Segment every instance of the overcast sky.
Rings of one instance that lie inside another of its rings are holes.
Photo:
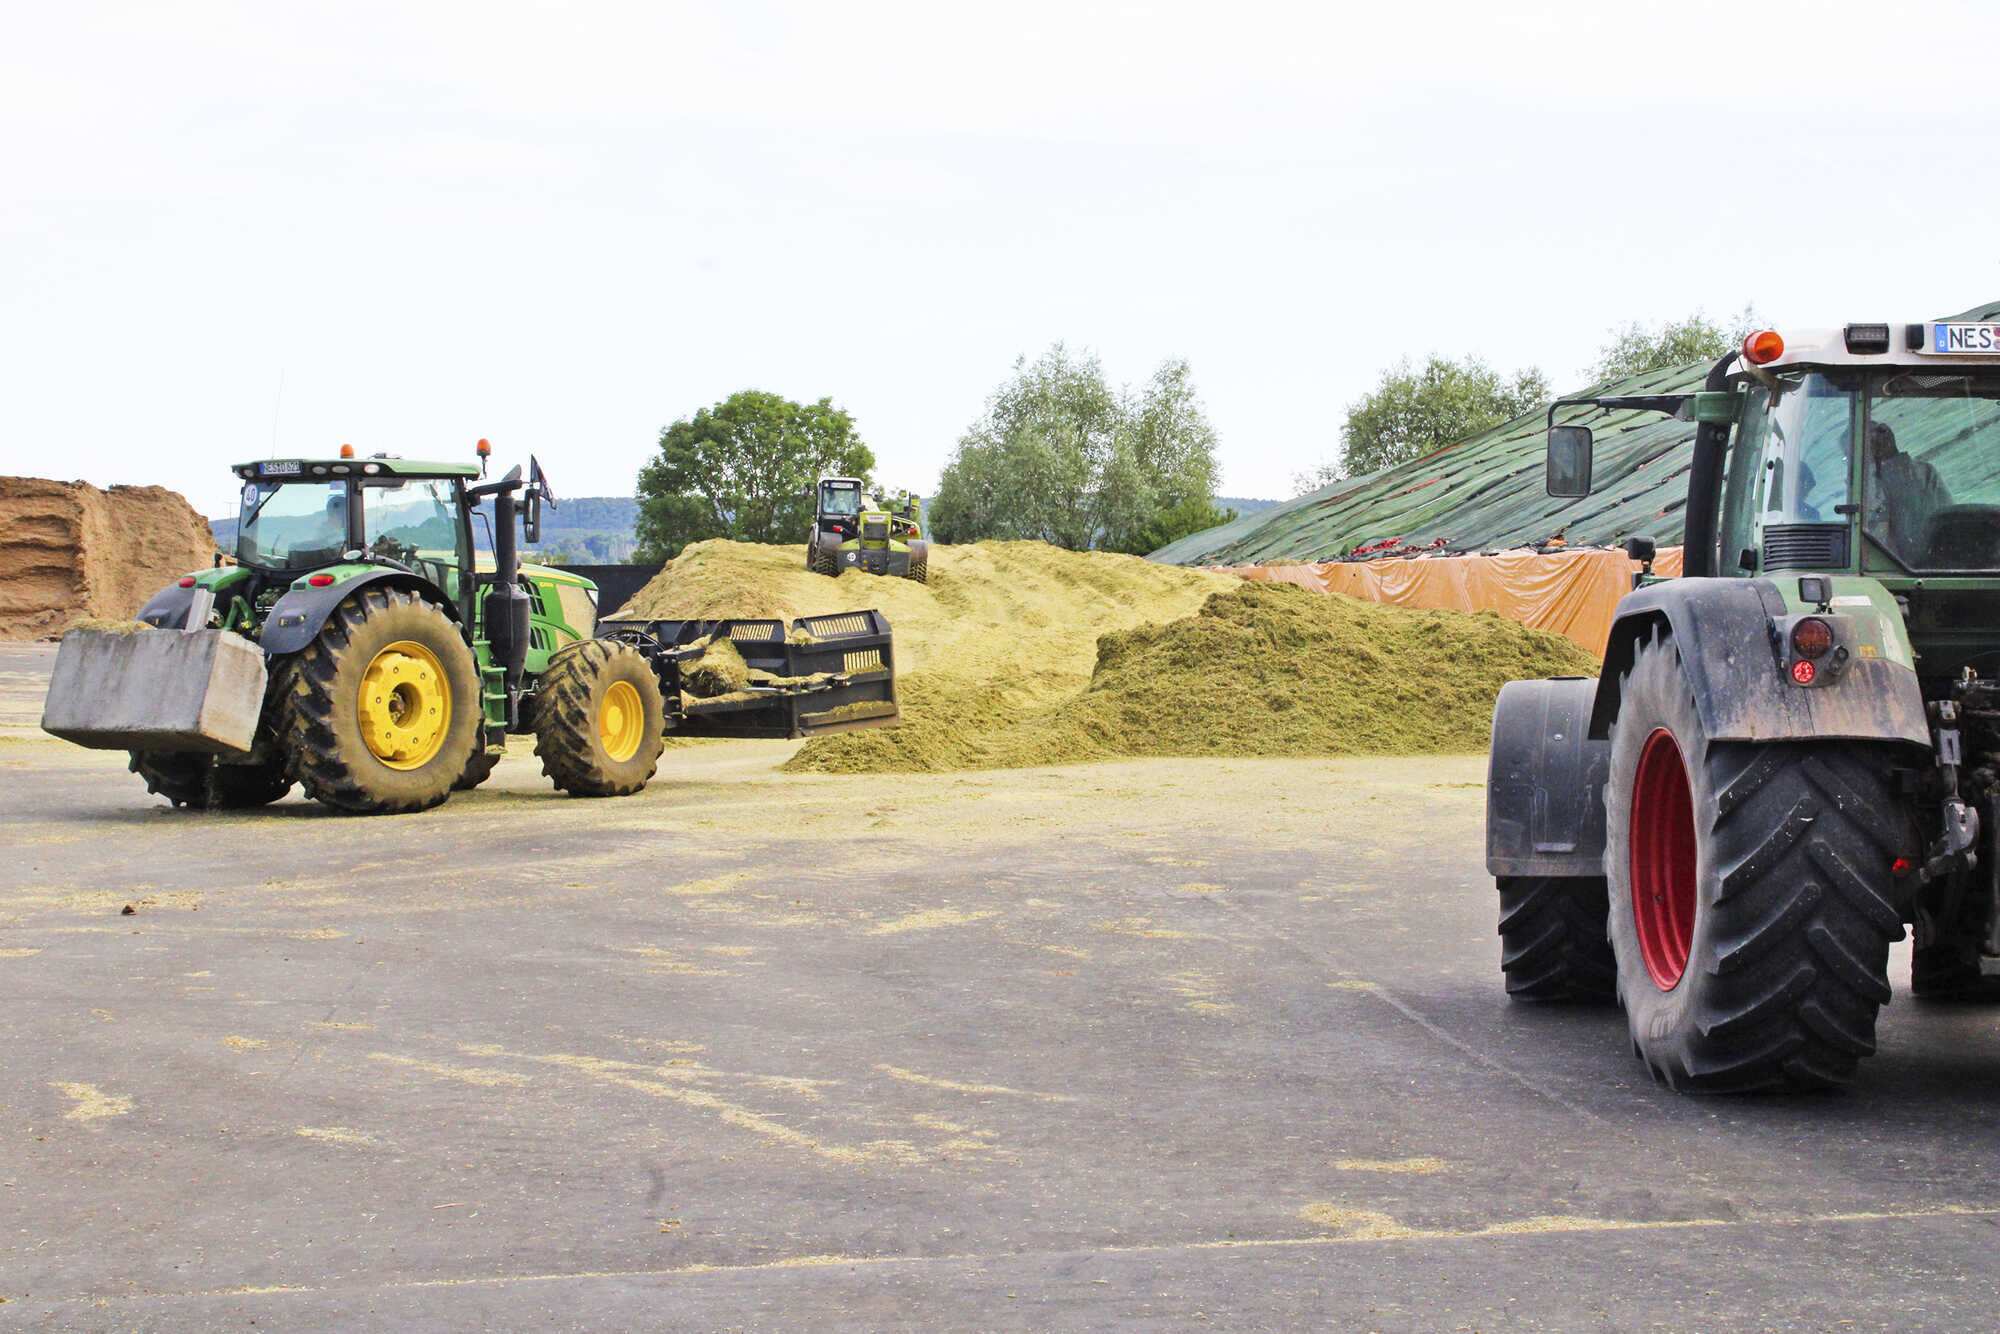
[[[1219,435],[1224,494],[1276,496],[1333,449],[1345,408],[1401,357],[1477,354],[1504,371],[1537,364],[1569,388],[1616,324],[1755,307],[1777,325],[1927,318],[1999,296],[1995,6],[1867,3],[1102,5],[1075,3],[345,4],[81,3],[6,7],[0,34],[0,472],[175,485],[213,515],[234,507],[229,461],[336,447],[464,457],[484,434],[506,462],[537,452],[562,494],[627,494],[662,425],[746,386],[835,402],[852,412],[888,483],[930,490],[951,447],[1013,362],[1058,340],[1098,352],[1114,381],[1141,382],[1163,358],[1186,357]]]

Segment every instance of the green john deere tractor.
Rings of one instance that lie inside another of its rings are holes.
[[[893,722],[897,716],[890,627],[875,611],[782,621],[600,621],[591,581],[519,560],[519,536],[538,541],[541,506],[556,503],[537,462],[487,483],[481,463],[416,462],[386,455],[275,459],[237,465],[242,491],[235,563],[189,574],[148,601],[133,627],[71,630],[58,651],[42,727],[90,748],[124,749],[150,790],[183,807],[212,808],[265,805],[300,784],[309,796],[341,810],[364,813],[421,811],[487,779],[511,735],[531,734],[545,773],[558,788],[578,796],[626,795],[642,789],[654,773],[668,729],[714,736],[797,736]],[[703,689],[695,667],[715,649],[734,667],[726,689]],[[490,536],[490,556],[475,545],[476,522]]]
[[[1998,306],[1947,320],[1752,334],[1693,394],[1566,400],[1550,408],[1547,491],[1568,498],[1591,493],[1592,431],[1574,409],[1671,411],[1695,423],[1681,578],[1652,577],[1652,538],[1626,544],[1644,570],[1618,607],[1599,678],[1510,683],[1496,703],[1488,791],[1488,868],[1498,878],[1503,973],[1520,999],[1620,999],[1635,1051],[1656,1077],[1679,1089],[1723,1091],[1839,1085],[1874,1048],[1877,1009],[1889,1001],[1888,947],[1915,926],[1913,989],[1920,997],[1990,999],[2000,958],[2000,326]]]
[[[856,478],[825,478],[815,488],[816,514],[805,552],[808,569],[836,577],[848,569],[927,582],[929,542],[922,537],[921,498],[904,490],[878,499],[867,492],[865,482]]]

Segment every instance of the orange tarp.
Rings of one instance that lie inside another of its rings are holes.
[[[1226,567],[1248,579],[1296,584],[1314,590],[1415,607],[1472,611],[1491,610],[1535,628],[1564,635],[1601,658],[1617,603],[1630,589],[1639,565],[1618,551],[1594,549],[1555,554],[1515,553],[1283,565]],[[1654,573],[1674,577],[1681,573],[1681,547],[1661,549],[1654,564]]]

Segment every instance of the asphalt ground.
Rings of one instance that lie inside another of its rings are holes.
[[[258,813],[192,815],[150,798],[119,757],[32,738],[46,648],[0,647],[0,1327],[38,1330],[375,1329],[1938,1329],[1992,1328],[2000,1301],[2000,1034],[1991,1011],[1923,1007],[1900,989],[1856,1085],[1830,1097],[1695,1099],[1657,1088],[1632,1057],[1616,1010],[1514,1006],[1503,999],[1481,843],[1483,760],[1157,762],[902,779],[780,775],[781,744],[672,746],[652,787],[635,799],[581,802],[552,793],[529,755],[510,757],[488,786],[424,816],[342,819],[294,797]]]

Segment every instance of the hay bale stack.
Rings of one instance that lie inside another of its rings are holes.
[[[155,593],[178,576],[211,565],[216,548],[207,522],[179,494],[161,487],[116,486],[105,492],[86,483],[0,476],[0,639],[27,640],[52,636],[82,617],[128,620]]]

